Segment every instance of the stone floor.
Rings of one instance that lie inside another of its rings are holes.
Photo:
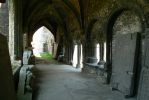
[[[109,85],[104,85],[99,82],[101,81],[97,81],[95,77],[91,75],[86,75],[88,74],[83,73],[78,69],[73,68],[72,66],[61,64],[52,64],[45,62],[47,63],[39,63],[36,65],[35,72],[36,77],[34,90],[33,97],[34,97],[33,100],[136,100],[135,98],[127,99],[125,99],[123,95],[119,92],[115,91],[111,91],[111,89]]]

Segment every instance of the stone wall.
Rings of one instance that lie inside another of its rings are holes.
[[[122,12],[122,13],[118,18],[115,23],[113,29],[113,33],[116,34],[120,34],[118,33],[123,34],[133,33],[142,32],[142,26],[140,18],[133,12],[127,11],[126,11]]]
[[[147,2],[144,0],[130,0],[132,1],[128,0],[127,1],[125,0],[98,0],[100,1],[94,0],[85,0],[84,5],[84,18],[85,26],[85,30],[89,30],[87,29],[91,22],[96,19],[97,21],[94,23],[98,22],[98,30],[96,29],[98,32],[99,30],[98,34],[99,35],[95,34],[96,39],[100,38],[100,34],[106,34],[107,30],[107,26],[109,19],[116,11],[120,10],[125,9],[125,8],[129,10],[129,9],[132,10],[134,9],[135,12],[138,13],[146,15],[146,16],[143,17],[146,18],[149,12],[149,3],[145,3]],[[123,19],[127,22],[124,24],[129,24],[129,20],[128,22],[126,17],[125,19]],[[127,16],[130,18],[131,18],[131,16]],[[144,20],[146,19],[141,19]],[[93,29],[95,28],[90,28]],[[89,31],[84,31],[87,32]],[[95,33],[90,33],[93,34]]]
[[[9,47],[11,59],[13,62],[13,60],[17,60],[17,59],[21,60],[23,53],[23,37],[22,22],[22,0],[9,0],[8,7],[9,5]]]
[[[0,33],[2,33],[4,35],[8,37],[9,29],[9,20],[8,7],[8,0],[7,3],[1,3],[0,10]]]
[[[49,20],[49,22],[46,22],[54,26],[53,28],[57,27],[57,29],[56,30],[60,32],[56,38],[57,42],[67,39],[68,40],[63,43],[73,40],[82,39],[81,42],[85,42],[83,46],[85,50],[82,50],[91,53],[93,53],[94,49],[91,49],[93,44],[88,44],[90,45],[86,47],[85,48],[85,43],[90,42],[93,40],[96,42],[106,41],[106,36],[108,36],[113,33],[115,34],[119,33],[123,34],[139,32],[143,34],[145,30],[144,29],[149,26],[149,4],[148,0],[85,0],[79,1],[83,3],[82,4],[82,6],[80,3],[81,8],[77,7],[77,11],[75,11],[75,6],[68,10],[67,12],[66,5],[64,7],[60,7],[64,5],[63,0],[58,2],[55,2],[54,6],[59,3],[61,6],[57,7],[56,6],[57,10],[49,7],[49,5],[47,6],[49,9],[46,9],[43,14],[43,9],[40,9],[40,5],[42,5],[45,3],[37,2],[40,0],[34,0],[28,5],[28,1],[18,0],[10,0],[9,11],[10,17],[8,14],[8,3],[3,4],[0,8],[0,33],[3,33],[7,37],[9,32],[9,43],[10,53],[12,57],[13,58],[17,58],[21,59],[23,47],[23,32],[28,33],[28,31],[33,30],[35,29],[27,29],[37,27],[33,25],[35,25],[40,21],[44,20],[45,22]],[[29,42],[32,38],[32,34],[28,34],[28,40]],[[47,17],[52,15],[56,17],[56,19],[49,17]],[[50,15],[46,13],[50,9],[50,13],[51,15]],[[76,20],[74,14],[77,14],[77,18]],[[89,54],[86,56],[90,56],[95,54]],[[34,6],[39,6],[36,8],[34,10]],[[148,82],[147,82],[143,84],[146,86]],[[110,32],[108,28],[109,27],[111,28]],[[41,8],[47,8],[42,6],[41,6]],[[59,12],[64,11],[63,14]],[[62,26],[60,25],[58,26],[57,24],[62,24]],[[77,23],[78,18],[80,22],[78,22]],[[74,11],[71,12],[72,8]],[[75,12],[77,13],[73,14],[70,13],[73,13]],[[61,33],[61,28],[62,28],[63,33],[62,31]],[[29,6],[30,7],[26,7],[26,5]],[[57,19],[60,21],[55,21]],[[142,52],[143,50],[144,52],[144,46],[143,48]],[[59,13],[58,15],[57,17],[57,13]],[[8,28],[9,26],[9,30],[8,32]],[[79,6],[79,4],[76,5]],[[46,19],[43,18],[46,17]],[[86,58],[85,55],[84,58]],[[142,59],[144,59],[143,56]],[[9,16],[9,21],[8,19]],[[111,40],[112,42],[112,37]],[[87,49],[89,48],[90,50]],[[59,29],[60,26],[60,30]]]
[[[106,37],[111,35],[109,34],[115,34],[119,33],[123,34],[134,33],[141,33],[141,36],[143,36],[145,31],[145,27],[149,27],[149,3],[145,0],[97,0],[84,0],[84,23],[85,29],[84,27],[85,32],[84,34],[92,37],[97,41],[101,40],[101,35],[102,36],[104,37],[103,41],[106,41]],[[143,48],[141,52],[140,52],[140,56],[142,57],[142,60],[146,58],[141,56],[141,53],[144,49],[144,44],[143,46],[142,44]],[[146,81],[143,85],[148,88],[147,83]],[[147,95],[146,97],[139,98],[139,100],[145,100],[141,98],[146,98],[148,99]],[[107,41],[109,42],[109,41],[111,42],[114,36],[109,37],[112,39]],[[128,55],[130,54],[126,50],[125,54]],[[122,68],[117,72],[120,72],[124,69]],[[91,24],[96,26],[90,27]],[[138,78],[136,82],[137,83],[139,76],[136,77]],[[107,46],[111,45],[112,44],[108,44]],[[139,47],[136,49],[139,50]],[[129,49],[129,45],[127,45],[128,47]],[[104,35],[105,35],[106,35],[105,38]],[[123,67],[125,65],[124,63]],[[148,89],[144,90],[147,91],[147,90]],[[143,97],[145,95],[144,93]],[[111,46],[110,49],[112,48]],[[98,28],[97,26],[98,24]]]
[[[4,100],[16,100],[16,97],[14,88],[12,70],[10,61],[8,48],[7,41],[6,37],[5,37],[0,34],[0,81],[1,79],[0,86],[0,98],[2,98]]]

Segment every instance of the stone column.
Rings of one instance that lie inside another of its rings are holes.
[[[86,59],[86,44],[84,43],[82,44],[83,56],[83,65],[84,67],[84,63]]]
[[[9,51],[11,59],[12,62],[15,58],[15,38],[14,35],[15,37],[14,26],[15,24],[14,19],[15,15],[14,17],[15,12],[14,8],[14,4],[13,0],[9,0],[8,3],[9,1]]]
[[[99,50],[100,54],[100,61],[104,60],[104,43],[102,41],[100,44],[100,50],[99,48],[100,52]]]
[[[17,7],[15,9],[15,15],[14,22],[15,20],[14,25],[15,23],[14,27],[15,37],[14,35],[15,39],[15,54],[17,59],[22,59],[23,51],[23,29],[22,31],[23,27],[22,24],[23,26],[22,19],[23,18],[22,15],[23,17],[22,12],[22,2],[23,1],[19,0],[17,2],[16,0],[16,5]]]
[[[68,44],[65,48],[65,53],[64,58],[65,56],[65,61],[68,65],[69,59],[68,60],[69,55],[69,47]]]
[[[73,57],[73,53],[74,47],[72,42],[71,45],[70,43],[67,47],[66,45],[66,50],[65,54],[66,60],[65,58],[66,63],[70,64],[71,66],[72,64]]]
[[[72,44],[71,47],[70,54],[71,52],[70,57],[70,61],[71,65],[73,65],[73,61],[72,63],[73,59],[74,48],[74,44]]]
[[[72,47],[70,43],[68,51],[68,63],[71,64],[71,48],[72,50],[71,46]]]
[[[71,61],[71,44],[69,44],[68,51],[68,64],[72,64],[70,63]]]
[[[78,48],[78,53],[77,64],[76,68],[80,68],[81,64],[80,60],[81,62],[81,43],[78,43],[78,47],[77,50]]]
[[[85,65],[87,57],[96,57],[96,43],[92,41],[88,41],[84,42],[82,46],[83,46],[83,69],[81,70],[86,71],[86,65]]]
[[[68,64],[72,65],[73,55],[73,53],[74,47],[72,42],[70,45],[69,43],[68,54]]]
[[[96,57],[96,43],[92,42],[88,42],[86,45],[86,49],[85,47],[86,51],[86,57]]]

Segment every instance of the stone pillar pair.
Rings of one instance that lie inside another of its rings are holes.
[[[87,41],[83,43],[83,69],[85,69],[85,65],[87,57],[96,57],[96,52],[97,46],[96,48],[96,43],[92,41]]]
[[[84,51],[84,57],[82,58],[91,57],[96,57],[96,43],[92,42],[87,42],[89,43],[85,43],[83,47]]]
[[[83,56],[84,60],[88,57],[96,57],[97,55],[96,51],[97,53],[96,49],[97,51],[97,47],[95,42],[94,42],[90,42],[83,44]],[[104,42],[100,42],[102,43],[99,43],[100,47],[98,52],[101,54],[99,55],[100,57],[99,56],[100,60],[104,60],[104,48],[105,50],[104,46]]]
[[[74,54],[73,56],[74,52],[74,48],[75,44],[73,43],[70,44],[65,47],[66,52],[65,53],[65,59],[66,63],[71,64],[69,65],[73,65],[73,61],[72,63],[73,59]],[[80,68],[81,66],[81,44],[79,41],[77,44],[77,63],[76,68]]]

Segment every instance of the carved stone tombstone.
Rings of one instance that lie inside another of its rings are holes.
[[[147,30],[146,28],[145,41],[144,45],[145,43],[144,48],[144,56],[143,57],[144,61],[142,70],[140,79],[140,83],[138,95],[138,100],[149,100],[149,28]]]
[[[27,65],[30,57],[31,55],[31,51],[30,51],[27,49],[26,49],[23,54],[23,65]]]
[[[3,100],[16,100],[16,97],[14,87],[13,77],[12,72],[10,60],[8,48],[7,44],[7,40],[5,36],[4,38],[4,36],[0,34],[0,99]]]

